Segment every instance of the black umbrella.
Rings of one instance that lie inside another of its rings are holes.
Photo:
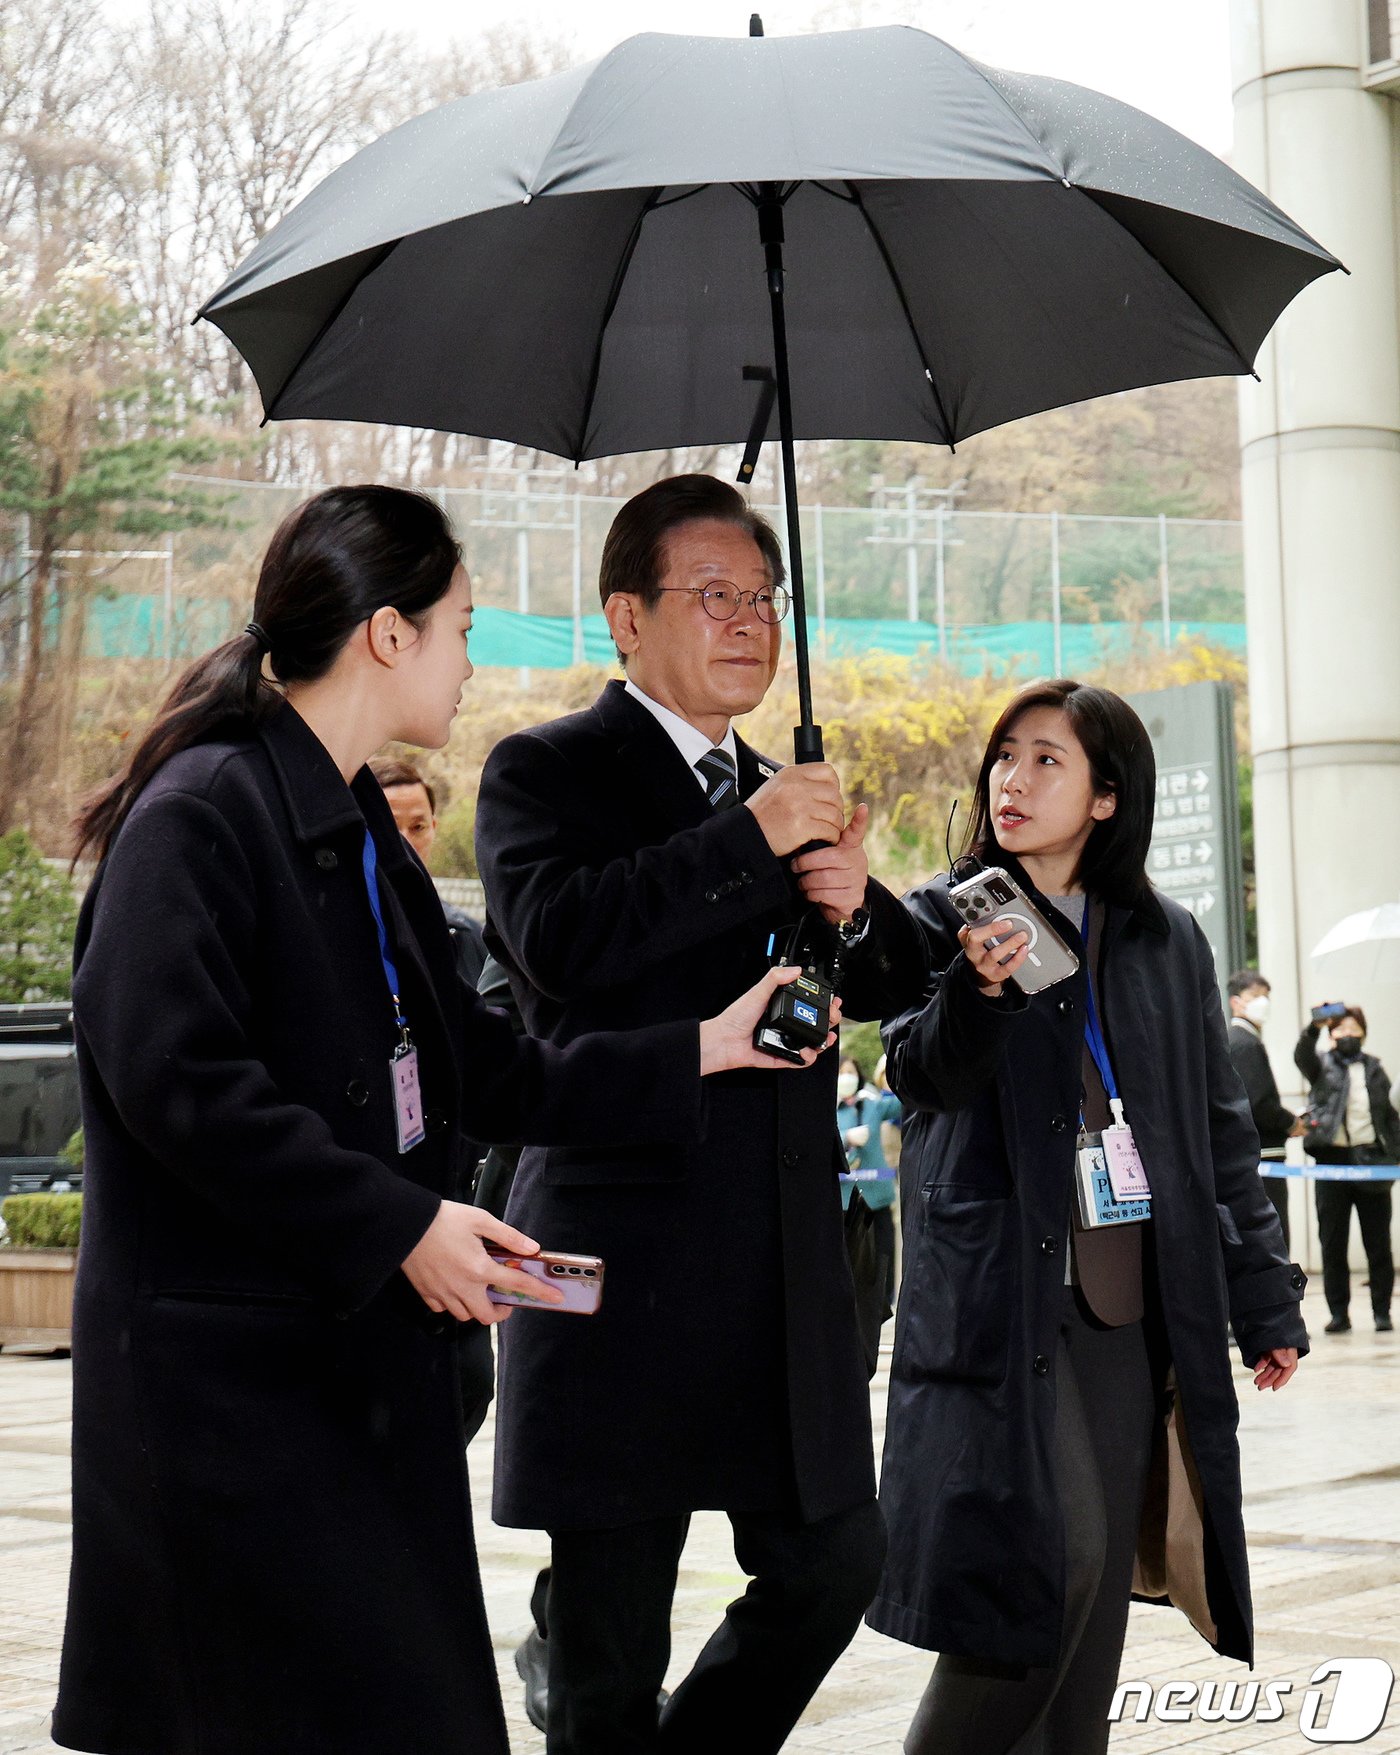
[[[505,439],[578,460],[630,451],[748,440],[743,479],[775,423],[782,447],[800,703],[799,760],[821,755],[812,719],[793,439],[886,438],[946,444],[1032,412],[1144,384],[1248,371],[1283,306],[1338,261],[1211,154],[1131,106],[1065,82],[986,68],[919,29],[889,27],[775,39],[635,36],[598,61],[539,81],[465,97],[400,126],[329,176],[266,237],[200,312],[226,332],[254,371],[268,419],[318,417],[395,423]]]

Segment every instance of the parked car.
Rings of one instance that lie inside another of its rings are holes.
[[[58,1156],[80,1124],[80,1110],[71,1003],[0,1004],[0,1195],[81,1188],[81,1171],[71,1167]]]

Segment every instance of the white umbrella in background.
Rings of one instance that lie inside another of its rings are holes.
[[[1310,953],[1315,969],[1340,996],[1354,986],[1375,982],[1400,982],[1400,902],[1386,902],[1346,917],[1331,928]]]

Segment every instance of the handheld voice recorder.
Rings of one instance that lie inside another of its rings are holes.
[[[830,1030],[830,1017],[840,967],[825,968],[817,962],[805,940],[811,918],[805,917],[790,930],[787,946],[776,964],[781,967],[801,961],[802,973],[793,981],[776,990],[753,1036],[754,1046],[765,1053],[797,1065],[803,1064],[803,1049],[824,1050]],[[776,939],[776,934],[769,941],[770,958]]]

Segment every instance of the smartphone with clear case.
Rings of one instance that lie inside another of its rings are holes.
[[[966,923],[976,927],[994,919],[1010,922],[1007,933],[988,940],[994,947],[1018,931],[1027,931],[1030,943],[1025,963],[1010,978],[1026,995],[1036,994],[1076,973],[1080,961],[1009,873],[993,866],[950,887],[948,897]]]

